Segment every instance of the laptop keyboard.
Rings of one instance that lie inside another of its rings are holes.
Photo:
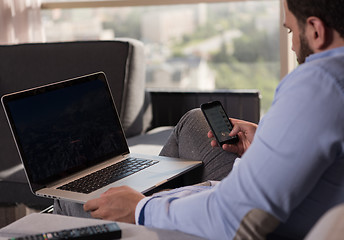
[[[81,178],[66,184],[62,186],[58,187],[58,189],[76,192],[85,193],[90,193],[116,181],[142,170],[155,164],[159,162],[159,161],[143,159],[133,158],[129,158],[122,161],[100,170],[85,176]]]

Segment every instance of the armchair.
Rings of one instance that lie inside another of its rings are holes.
[[[149,89],[145,90],[145,62],[143,44],[135,39],[117,39],[113,41],[92,41],[6,45],[0,46],[0,97],[4,94],[38,86],[95,72],[102,71],[106,73],[114,99],[131,151],[152,154],[158,154],[160,150],[170,133],[172,128],[184,113],[192,108],[199,107],[201,103],[217,99],[222,101],[230,116],[255,122],[259,122],[260,96],[258,91],[230,91],[224,90],[212,92],[184,91],[164,91]],[[0,191],[7,194],[0,194],[0,215],[10,209],[15,212],[16,205],[20,204],[40,210],[44,209],[52,204],[52,200],[36,197],[30,191],[4,112],[0,110]],[[9,219],[7,223],[16,219]]]
[[[145,71],[143,47],[141,42],[131,39],[118,39],[114,41],[96,41],[76,42],[5,45],[0,46],[0,96],[9,93],[87,74],[103,70],[107,76],[118,112],[125,132],[128,137],[140,134],[145,131],[144,114],[144,101],[145,97],[144,82]],[[30,192],[17,150],[14,142],[3,110],[0,110],[0,191],[7,194],[0,194],[0,209],[5,212],[19,204],[23,204],[32,208],[42,209],[52,204],[52,200],[36,197]]]

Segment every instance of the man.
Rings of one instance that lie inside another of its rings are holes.
[[[174,229],[212,239],[250,238],[255,239],[262,238],[272,231],[277,237],[303,238],[322,214],[332,207],[344,201],[344,36],[344,0],[284,0],[285,26],[293,35],[293,48],[301,65],[292,73],[283,79],[276,90],[275,99],[269,111],[257,126],[240,120],[233,120],[234,128],[231,134],[239,134],[240,142],[236,145],[224,145],[223,149],[215,148],[210,165],[215,164],[216,154],[222,151],[218,156],[223,165],[226,157],[231,157],[230,151],[242,156],[239,165],[234,167],[228,176],[214,186],[191,186],[161,193],[148,198],[127,187],[123,187],[111,189],[99,198],[87,202],[84,206],[84,210],[96,218],[109,219],[119,221],[133,222],[159,228]],[[197,119],[201,118],[199,111],[192,111],[185,116],[178,125],[161,153],[185,157],[198,155],[197,149],[202,150],[200,142],[187,126],[197,126]],[[192,144],[197,147],[185,150],[184,144]],[[202,160],[207,161],[209,152],[204,152]],[[211,171],[205,173],[205,180],[213,175]],[[216,146],[216,142],[211,141],[211,146]],[[212,139],[212,132],[207,134]],[[207,185],[215,185],[212,181]],[[231,171],[229,166],[225,171]]]

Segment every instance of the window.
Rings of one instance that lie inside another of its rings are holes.
[[[44,0],[48,9],[42,10],[42,19],[47,41],[95,40],[99,39],[108,40],[117,37],[129,37],[141,40],[145,46],[147,63],[146,86],[150,88],[158,88],[203,90],[224,89],[258,89],[262,96],[261,106],[262,114],[267,111],[272,101],[275,89],[280,79],[280,4],[279,0],[257,1],[238,1],[211,3],[203,3],[176,5],[109,7],[89,7],[82,5],[82,8],[73,8],[77,5],[63,5],[67,8],[55,8],[53,4],[49,5],[49,0]]]

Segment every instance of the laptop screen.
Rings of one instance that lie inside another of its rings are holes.
[[[6,96],[3,101],[17,141],[28,176],[33,183],[39,185],[48,183],[113,157],[128,153],[129,151],[117,113],[103,72],[97,74],[66,81]]]

